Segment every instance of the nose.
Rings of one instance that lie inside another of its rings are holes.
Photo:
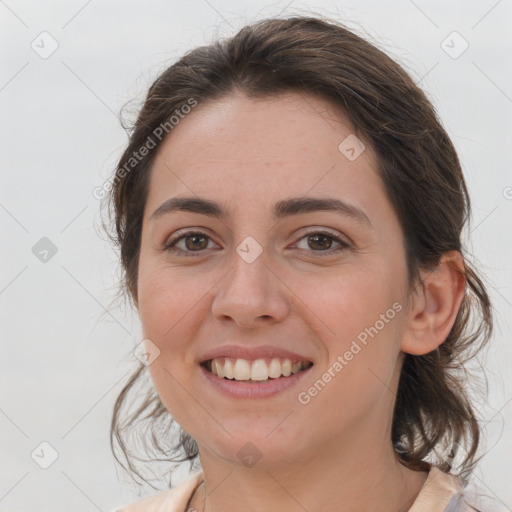
[[[235,252],[233,257],[232,270],[220,283],[212,302],[212,313],[215,318],[225,322],[230,320],[236,323],[239,327],[246,328],[257,327],[261,322],[270,323],[283,321],[289,313],[289,289],[284,283],[276,271],[270,268],[266,257],[262,253],[255,261],[247,262]]]

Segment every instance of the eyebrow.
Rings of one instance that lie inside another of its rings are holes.
[[[299,197],[282,200],[274,204],[272,212],[273,217],[278,220],[290,216],[319,211],[332,211],[343,215],[353,219],[358,222],[372,226],[371,222],[367,216],[362,210],[355,206],[336,198],[326,197],[317,198],[311,197]],[[203,198],[197,197],[174,197],[167,200],[153,212],[149,220],[154,221],[163,216],[174,212],[181,211],[196,213],[222,219],[224,219],[229,216],[228,211],[217,202]]]

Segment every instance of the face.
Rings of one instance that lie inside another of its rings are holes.
[[[148,366],[155,388],[173,418],[197,441],[201,452],[223,461],[241,464],[245,455],[260,458],[259,465],[301,461],[341,445],[344,439],[360,439],[363,446],[388,441],[395,387],[399,376],[407,290],[407,274],[402,229],[377,173],[377,161],[368,141],[360,137],[358,143],[348,120],[328,103],[316,97],[292,93],[255,101],[239,94],[199,105],[176,126],[160,148],[153,167],[143,221],[137,299],[144,337],[160,355]],[[177,206],[158,209],[172,198],[194,198]],[[294,373],[288,376],[290,362]]]

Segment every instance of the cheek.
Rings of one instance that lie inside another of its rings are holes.
[[[138,293],[139,297],[139,314],[142,325],[144,336],[149,338],[162,345],[161,349],[165,349],[164,342],[176,339],[175,333],[183,329],[187,322],[187,316],[193,316],[200,306],[201,298],[207,289],[201,286],[201,280],[196,277],[192,279],[183,279],[178,269],[171,269],[164,265],[144,260],[139,269]]]
[[[168,269],[161,268],[141,272],[139,282],[139,313],[144,337],[149,339],[158,347],[160,354],[148,368],[154,387],[164,405],[174,419],[185,428],[189,427],[189,418],[194,416],[198,406],[194,399],[189,381],[195,369],[195,361],[190,355],[190,341],[195,337],[198,327],[197,314],[205,314],[200,298],[205,292],[198,289],[197,284],[188,291],[190,287],[184,285],[176,275]]]
[[[187,302],[185,297],[180,292],[179,299],[172,287],[166,287],[163,281],[152,279],[144,284],[139,291],[140,302],[139,303],[139,314],[145,338],[146,337],[162,343],[163,339],[173,331],[173,326],[179,318],[183,316]]]
[[[369,407],[392,381],[399,352],[403,305],[401,304],[400,279],[387,279],[382,276],[393,275],[391,271],[384,272],[382,268],[351,268],[345,272],[338,271],[329,279],[322,280],[322,286],[315,280],[316,286],[309,280],[301,279],[300,296],[308,297],[307,304],[319,319],[312,320],[317,326],[317,333],[322,340],[326,351],[326,357],[323,361],[316,377],[330,382],[324,387],[327,392],[319,392],[317,405],[328,408],[330,403],[337,403],[341,406],[336,409],[341,417],[351,414],[358,414]]]
[[[362,339],[369,328],[376,326],[378,331],[395,333],[398,323],[400,303],[402,297],[400,277],[389,268],[360,266],[347,266],[346,269],[338,268],[329,275],[323,277],[302,275],[296,276],[294,290],[310,311],[317,319],[316,323],[330,342],[330,348],[342,347],[362,333]],[[385,276],[396,276],[390,278]]]
[[[139,312],[144,339],[149,339],[159,349],[159,355],[148,368],[154,387],[167,409],[181,419],[181,412],[187,408],[187,396],[183,392],[182,386],[186,383],[193,369],[194,362],[192,357],[187,357],[187,347],[190,347],[190,340],[195,334],[195,328],[187,294],[181,291],[177,295],[175,287],[170,286],[168,280],[164,280],[162,273],[156,273],[144,280],[139,292],[140,298]]]

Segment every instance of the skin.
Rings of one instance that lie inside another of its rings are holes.
[[[376,170],[377,160],[368,141],[360,136],[367,149],[354,161],[349,161],[337,146],[354,131],[346,117],[323,99],[294,93],[255,100],[237,93],[199,105],[179,123],[160,147],[153,168],[144,215],[139,268],[137,305],[145,337],[157,346],[161,355],[148,367],[156,390],[172,416],[198,443],[205,481],[190,503],[197,510],[203,510],[205,489],[207,512],[236,511],[407,511],[424,483],[428,473],[410,471],[397,461],[391,442],[392,411],[404,352],[419,355],[435,349],[448,335],[465,292],[461,256],[458,252],[446,253],[438,270],[421,272],[425,284],[412,291],[408,282],[402,229]],[[223,395],[206,382],[198,364],[207,350],[230,343],[246,346],[272,345],[306,355],[315,365],[298,385],[271,398],[238,400]],[[329,211],[303,213],[275,221],[271,207],[279,200],[300,196],[335,197],[362,209],[372,225]],[[397,301],[403,308],[307,405],[299,403],[296,395],[314,385],[366,327],[372,326]],[[223,219],[180,210],[150,221],[150,216],[167,198],[195,195],[222,203],[230,213]],[[209,236],[195,248],[193,237],[177,243],[190,257],[163,248],[172,235],[185,227]],[[235,248],[250,235],[264,250],[250,265],[238,255]],[[332,252],[340,245],[333,240],[308,243],[308,236],[324,229],[350,243],[343,251]],[[250,441],[262,458],[252,467],[244,466],[236,453]]]

